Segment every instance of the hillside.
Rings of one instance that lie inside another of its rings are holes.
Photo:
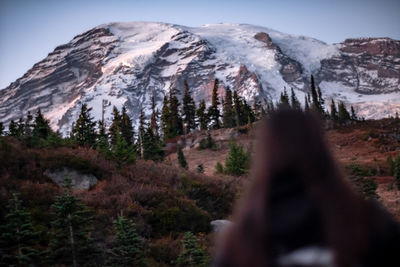
[[[21,77],[0,92],[0,122],[7,124],[41,108],[46,118],[50,119],[52,128],[67,135],[78,115],[80,107],[85,103],[93,109],[95,119],[101,119],[104,108],[105,119],[110,119],[113,105],[120,109],[125,105],[136,126],[141,108],[149,116],[151,108],[151,96],[155,96],[157,107],[161,109],[163,96],[176,87],[181,96],[185,79],[193,93],[196,103],[202,100],[210,102],[214,78],[221,80],[219,92],[223,96],[228,86],[250,103],[254,101],[277,101],[284,88],[294,88],[300,100],[304,101],[304,94],[310,91],[310,75],[313,74],[325,97],[352,104],[360,116],[367,118],[382,118],[400,111],[399,82],[400,64],[400,41],[387,38],[349,39],[337,44],[328,44],[309,37],[287,34],[263,27],[244,24],[210,24],[199,27],[190,27],[165,23],[139,22],[103,24],[78,35],[66,44],[60,45],[44,59],[36,64]]]
[[[103,251],[109,250],[113,244],[112,221],[121,213],[135,222],[138,233],[145,240],[146,252],[145,266],[171,266],[182,250],[180,241],[184,232],[189,231],[198,234],[201,245],[211,253],[214,242],[210,221],[220,219],[229,218],[235,202],[251,181],[249,176],[237,177],[214,174],[216,161],[224,163],[228,150],[228,143],[233,140],[251,151],[256,125],[237,128],[211,131],[211,136],[216,144],[215,149],[199,149],[199,142],[207,136],[206,132],[198,132],[176,138],[166,143],[166,150],[169,154],[163,162],[156,163],[139,159],[135,164],[126,164],[121,167],[95,150],[70,144],[66,146],[49,148],[29,148],[13,137],[0,137],[0,219],[4,220],[8,200],[12,192],[19,191],[23,202],[31,214],[34,227],[41,231],[40,246],[43,250],[48,246],[50,225],[49,221],[53,218],[51,205],[62,190],[46,173],[62,169],[75,170],[82,175],[93,175],[98,179],[98,183],[87,190],[75,190],[74,194],[94,212],[95,217],[92,234],[97,246]],[[396,119],[359,122],[352,125],[326,130],[326,137],[331,149],[347,177],[357,190],[364,179],[372,179],[378,183],[377,192],[381,203],[400,220],[400,194],[387,162],[388,154],[394,158],[399,155],[400,146],[399,139],[400,120]],[[189,171],[179,167],[175,153],[177,144],[185,145],[183,151],[189,166]],[[205,172],[201,174],[196,171],[199,164],[203,164]],[[101,263],[106,256],[104,253],[95,259]]]

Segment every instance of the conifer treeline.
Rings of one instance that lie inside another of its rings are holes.
[[[111,125],[107,129],[103,119],[96,123],[90,115],[92,109],[83,104],[78,119],[72,126],[72,130],[69,138],[63,140],[59,134],[52,131],[47,121],[39,109],[34,118],[29,112],[26,119],[21,118],[18,122],[10,121],[8,135],[23,139],[31,146],[45,146],[65,142],[70,142],[82,146],[88,146],[99,150],[111,158],[115,159],[120,164],[134,161],[136,157],[158,161],[163,160],[164,155],[162,147],[165,140],[197,130],[206,130],[242,126],[255,121],[279,108],[291,108],[307,112],[313,111],[320,115],[322,119],[333,121],[336,124],[347,124],[358,119],[353,107],[348,111],[342,101],[337,104],[331,99],[330,111],[325,110],[325,100],[322,95],[321,89],[315,85],[314,77],[311,76],[310,92],[305,95],[303,108],[292,87],[289,94],[285,88],[281,95],[279,101],[275,103],[265,100],[262,104],[258,99],[254,99],[252,108],[244,98],[238,96],[236,91],[231,91],[229,87],[225,90],[225,98],[220,98],[218,94],[219,80],[215,79],[212,94],[211,105],[207,107],[204,100],[200,101],[197,107],[192,95],[188,84],[185,80],[181,105],[178,96],[178,92],[175,88],[170,90],[169,95],[165,95],[161,112],[157,110],[154,95],[152,99],[152,113],[148,122],[142,108],[140,111],[138,131],[134,131],[132,121],[128,114],[125,105],[120,112],[116,107],[113,108]],[[4,126],[0,124],[0,134],[4,133]]]

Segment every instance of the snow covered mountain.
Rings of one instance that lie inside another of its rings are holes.
[[[256,98],[277,100],[283,88],[294,88],[300,100],[304,100],[304,92],[309,91],[309,78],[312,73],[326,98],[334,98],[354,105],[359,114],[368,118],[386,117],[400,110],[400,41],[384,38],[350,39],[338,44],[329,45],[312,38],[282,33],[268,28],[243,24],[213,24],[195,28],[163,23],[131,22],[103,24],[77,36],[67,44],[59,46],[43,60],[33,66],[27,73],[0,92],[0,121],[7,123],[12,119],[16,119],[40,108],[54,128],[66,134],[77,117],[80,107],[84,103],[93,108],[93,117],[101,119],[102,101],[106,103],[106,118],[110,118],[113,104],[119,108],[126,104],[129,113],[136,121],[141,107],[150,112],[151,98],[154,94],[160,108],[163,96],[172,88],[183,91],[183,81],[187,80],[196,101],[203,99],[210,101],[213,79],[221,79],[220,94],[224,95],[225,88],[229,86],[251,102]]]

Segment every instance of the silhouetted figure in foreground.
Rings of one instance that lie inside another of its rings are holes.
[[[400,235],[399,226],[389,214],[376,203],[364,200],[361,196],[353,191],[338,169],[325,143],[320,122],[313,114],[305,114],[291,110],[281,110],[271,116],[268,120],[259,143],[255,166],[255,180],[243,204],[234,218],[234,223],[226,231],[221,243],[218,248],[214,266],[366,266],[400,266]]]

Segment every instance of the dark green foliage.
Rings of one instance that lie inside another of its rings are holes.
[[[198,119],[198,123],[200,127],[201,130],[207,130],[208,128],[209,118],[206,111],[206,105],[204,100],[201,100],[199,104],[199,106],[196,112],[196,113]]]
[[[212,138],[210,132],[208,132],[206,138],[201,140],[199,145],[199,149],[209,149],[216,150],[217,148],[215,141]]]
[[[353,175],[363,177],[367,176],[371,176],[376,175],[376,169],[371,168],[371,169],[363,167],[357,163],[352,163],[348,165],[349,171],[350,169],[350,174]]]
[[[197,172],[200,173],[204,173],[204,168],[203,164],[199,164],[197,167]]]
[[[376,182],[373,178],[366,178],[362,180],[361,185],[361,190],[365,197],[368,198],[378,199],[379,197],[376,192],[378,186]]]
[[[189,87],[185,79],[184,84],[183,107],[183,120],[185,124],[187,133],[196,128],[196,117],[195,119],[196,113],[196,106],[194,101],[190,93]]]
[[[8,126],[8,134],[9,136],[18,137],[18,127],[16,123],[15,124],[14,120],[11,120]]]
[[[330,111],[330,116],[333,121],[337,121],[339,119],[338,112],[336,108],[336,105],[333,99],[331,100]]]
[[[400,188],[400,156],[397,156],[395,160],[394,176],[396,180],[396,184],[399,190]]]
[[[121,114],[120,127],[119,126],[121,133],[122,137],[124,138],[128,146],[132,146],[134,142],[134,130],[132,124],[132,122],[128,114],[125,106],[123,106]]]
[[[228,174],[238,176],[244,175],[247,171],[249,167],[249,157],[248,153],[244,152],[243,148],[231,141],[229,154],[228,156],[225,163],[225,173]]]
[[[116,143],[112,151],[112,158],[116,163],[117,161],[118,167],[120,167],[126,163],[134,163],[136,159],[136,154],[134,150],[133,146],[128,146],[125,140],[121,135],[119,131],[118,130],[116,137]]]
[[[36,248],[39,238],[39,233],[35,231],[32,225],[30,213],[24,209],[18,193],[14,193],[9,201],[8,208],[8,213],[5,217],[4,225],[0,225],[0,266],[35,266],[34,262],[38,260],[38,251]]]
[[[180,145],[178,148],[178,161],[180,166],[186,169],[188,169],[188,165],[181,147]]]
[[[350,119],[354,121],[357,121],[358,119],[354,109],[352,105],[351,108]]]
[[[162,143],[160,139],[153,133],[153,129],[150,127],[148,127],[143,137],[143,158],[147,160],[160,161],[164,160],[164,151],[162,148]]]
[[[99,121],[98,124],[99,132],[97,136],[97,140],[96,149],[98,150],[106,156],[109,157],[111,154],[111,150],[109,142],[107,137],[106,130],[105,126],[103,121]]]
[[[186,232],[182,240],[183,251],[182,252],[179,256],[177,260],[177,261],[178,266],[203,267],[208,266],[208,261],[207,256],[205,250],[204,250],[199,246],[197,238],[190,232]]]
[[[180,104],[178,99],[176,95],[176,89],[172,89],[170,92],[170,97],[169,101],[170,105],[170,120],[169,122],[171,127],[170,130],[170,137],[174,137],[183,134],[183,122],[179,112],[179,108]]]
[[[95,128],[96,122],[93,121],[93,119],[90,114],[92,108],[88,108],[86,104],[81,105],[81,111],[77,121],[76,122],[72,130],[72,134],[73,138],[76,142],[78,145],[83,146],[88,145],[86,146],[94,147],[96,143],[96,135]]]
[[[290,107],[289,98],[288,93],[287,95],[286,87],[282,93],[281,91],[280,100],[278,106],[278,108],[285,108]]]
[[[164,137],[164,139],[168,139],[170,136],[170,127],[171,129],[170,120],[170,114],[169,101],[167,97],[168,96],[164,96],[162,112],[161,117],[161,125]]]
[[[117,108],[114,105],[113,110],[113,117],[111,126],[109,128],[109,133],[111,145],[112,147],[115,146],[115,145],[117,141],[117,133],[120,133],[121,117]]]
[[[323,105],[324,105],[324,100],[323,100],[321,91],[319,87],[317,92],[313,75],[311,75],[311,94],[312,102],[311,109],[317,113],[322,117],[324,117],[325,113]]]
[[[338,118],[340,123],[343,124],[347,123],[350,119],[350,115],[345,106],[343,102],[340,102],[338,106]]]
[[[310,96],[308,93],[305,97],[305,103],[304,110],[305,112],[309,112],[310,110],[310,102],[309,98],[310,100]]]
[[[158,122],[159,118],[159,110],[157,109],[156,108],[155,96],[153,94],[152,99],[152,114],[150,120],[150,126],[155,136],[159,137],[159,126]]]
[[[147,125],[146,124],[144,110],[142,109],[140,110],[139,121],[138,137],[137,146],[139,151],[138,152],[139,156],[142,158],[144,157],[143,152],[144,154],[143,147],[143,137],[144,137]]]
[[[94,265],[93,258],[96,254],[97,250],[95,249],[93,241],[90,236],[91,231],[90,227],[92,224],[92,216],[87,207],[82,204],[79,199],[72,195],[71,184],[67,179],[65,193],[56,197],[56,201],[52,206],[53,215],[51,235],[51,238],[48,251],[48,259],[50,264],[63,264],[75,266],[88,265]]]
[[[216,169],[215,173],[218,174],[222,174],[224,173],[224,169],[223,165],[219,162],[217,162],[215,168]]]
[[[221,128],[220,117],[221,117],[219,107],[220,103],[218,95],[219,80],[217,79],[215,79],[214,85],[212,93],[212,100],[211,105],[208,109],[208,115],[210,119],[212,129],[217,129]]]
[[[5,128],[2,122],[0,122],[0,136],[3,136]]]
[[[292,108],[297,110],[301,110],[301,106],[300,102],[297,97],[295,93],[293,88],[291,88],[291,98],[290,96],[291,102],[291,106]]]
[[[232,92],[228,87],[225,94],[225,99],[223,107],[223,127],[226,128],[230,128],[235,127],[235,119],[233,109]]]
[[[112,246],[107,262],[107,266],[141,266],[143,261],[144,252],[143,251],[143,242],[137,233],[135,224],[132,221],[121,215],[114,222],[114,229],[115,239]]]
[[[260,101],[255,97],[254,96],[253,103],[252,111],[255,118],[255,120],[259,120],[264,114],[265,116],[265,109],[264,111]]]
[[[242,126],[255,121],[255,117],[253,112],[251,108],[244,99],[243,99],[239,97],[238,96],[236,91],[234,91],[233,97],[234,109],[233,107],[235,120],[236,122],[236,126]]]
[[[390,154],[387,158],[387,162],[389,165],[389,174],[392,176],[394,176],[395,170],[395,162],[394,162],[392,157]]]

